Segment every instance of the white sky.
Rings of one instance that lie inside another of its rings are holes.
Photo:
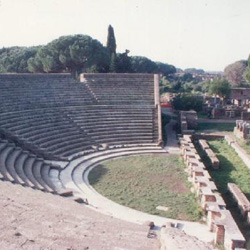
[[[126,49],[130,49],[130,55],[140,55],[148,57],[153,60],[169,63],[181,68],[195,67],[207,70],[222,70],[229,64],[241,59],[247,59],[250,53],[250,0],[0,0],[0,47],[19,46],[25,46],[45,44],[62,35],[79,34],[87,34],[98,40],[105,45],[107,36],[107,30],[109,23],[114,27],[117,44],[117,51],[122,53]]]

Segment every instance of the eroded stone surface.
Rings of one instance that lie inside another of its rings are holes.
[[[32,250],[41,249],[61,250],[72,249],[76,250],[89,249],[158,249],[158,239],[147,239],[148,227],[134,224],[123,221],[92,211],[92,210],[65,198],[24,187],[6,182],[0,181],[0,207],[1,211],[0,218],[1,223],[0,228],[0,234],[1,250],[28,249]]]
[[[182,231],[176,228],[168,227],[161,229],[161,250],[171,250],[173,249],[178,250],[182,249],[184,250],[188,249],[197,250],[211,250],[216,249],[212,244],[203,242],[199,240],[195,237],[189,236]]]

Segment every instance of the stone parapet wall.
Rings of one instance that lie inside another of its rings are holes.
[[[199,155],[196,150],[192,141],[192,135],[184,135],[183,138],[180,138],[181,150],[184,161],[187,168],[189,179],[193,186],[192,191],[196,194],[205,213],[206,222],[210,231],[214,232],[214,244],[222,244],[227,249],[245,248],[245,240],[233,218],[230,212],[226,209],[226,205],[223,199],[218,192],[217,188],[215,184],[212,180],[210,175],[202,162]],[[204,148],[206,146],[204,142],[203,144]]]
[[[234,128],[234,132],[235,136],[241,139],[246,139],[250,138],[250,123],[242,120],[236,120],[236,127]]]
[[[247,219],[248,215],[250,212],[250,203],[246,196],[245,195],[237,185],[233,183],[228,183],[228,189],[234,198],[237,203],[239,208],[240,208],[241,213],[244,218]]]
[[[210,160],[212,166],[214,169],[218,169],[219,167],[219,160],[216,155],[211,149],[206,141],[207,140],[199,140],[199,144],[209,159],[209,162]]]

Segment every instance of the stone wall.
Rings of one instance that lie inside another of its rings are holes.
[[[197,112],[192,110],[188,111],[180,111],[179,116],[180,125],[182,134],[191,134],[195,131],[192,131],[197,128]]]
[[[236,127],[234,128],[234,132],[235,136],[241,139],[246,139],[250,138],[250,123],[242,120],[236,120]]]
[[[202,149],[205,153],[209,159],[211,164],[214,169],[218,169],[219,167],[219,160],[216,155],[211,149],[206,141],[207,140],[199,140],[199,143]]]
[[[250,89],[248,88],[232,88],[230,92],[230,99],[233,100],[247,100],[249,99],[250,101]]]
[[[228,183],[228,189],[237,203],[243,217],[246,219],[249,217],[250,211],[250,202],[245,195],[237,185],[233,183]]]

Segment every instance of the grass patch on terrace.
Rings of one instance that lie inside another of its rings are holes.
[[[152,214],[177,219],[196,221],[201,219],[202,211],[194,195],[190,191],[190,184],[187,180],[187,176],[184,170],[184,164],[179,156],[171,155],[141,155],[139,156],[132,156],[114,159],[104,162],[92,170],[89,175],[89,182],[99,193],[112,200],[122,205],[138,210]],[[163,206],[169,208],[168,211],[157,210],[156,206]]]
[[[218,188],[220,188],[223,193],[227,193],[227,183],[232,182],[236,183],[246,195],[250,198],[250,171],[241,159],[234,150],[227,144],[225,140],[214,140],[208,142],[211,148],[216,154],[219,159],[220,163],[220,169],[212,172],[212,176],[215,180],[217,184]]]
[[[198,123],[197,129],[196,130],[200,132],[203,131],[207,130],[220,131],[233,132],[234,126],[235,128],[235,123]]]
[[[250,154],[250,141],[249,139],[245,140],[244,139],[240,139],[235,136],[234,138],[235,138],[240,146],[246,151],[249,156]]]

